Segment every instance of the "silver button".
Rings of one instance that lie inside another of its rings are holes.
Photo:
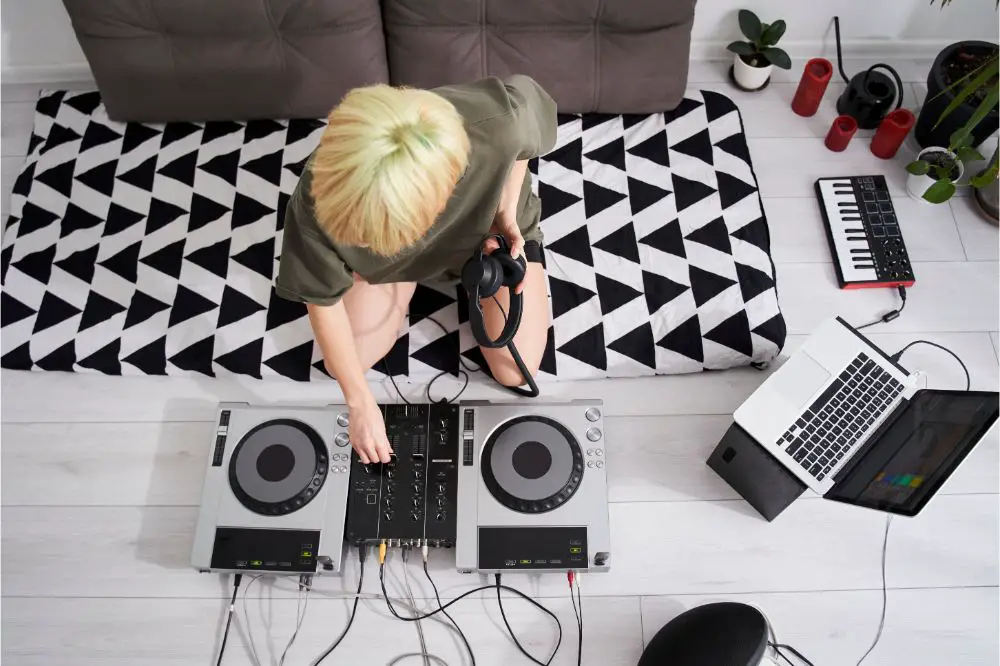
[[[595,422],[600,419],[601,415],[600,410],[595,407],[591,407],[586,410],[585,416],[588,421]]]
[[[594,461],[588,461],[587,466],[589,468],[593,468],[595,464]]]
[[[602,436],[601,430],[595,427],[587,430],[586,435],[588,439],[593,442],[600,440]]]
[[[603,456],[603,450],[599,448],[597,449],[595,449],[595,454],[598,456]]]
[[[350,442],[348,433],[340,432],[335,436],[334,441],[335,444],[340,447],[346,447]]]
[[[600,469],[601,467],[602,469],[604,465],[603,461],[597,461],[596,463],[596,467]]]
[[[588,456],[594,454],[594,449],[588,449],[586,453],[587,453]]]
[[[341,413],[337,415],[336,423],[341,427],[349,427],[349,417],[347,413]]]
[[[343,466],[341,467],[340,468],[340,472],[345,473],[348,471],[348,468],[344,466]]]

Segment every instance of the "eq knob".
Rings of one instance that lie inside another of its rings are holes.
[[[390,468],[386,470],[386,477],[392,479],[395,475],[395,471],[391,468]]]
[[[421,503],[419,498],[417,497],[412,498],[412,503],[414,507],[419,507]]]
[[[446,490],[446,485],[441,483],[438,483],[436,487],[438,493],[442,493],[443,494]]]
[[[393,512],[390,510],[388,510],[384,512],[383,516],[385,520],[390,521],[391,521],[393,517]]]
[[[420,517],[418,513],[414,511],[410,515],[412,521],[419,521]]]
[[[437,500],[437,506],[440,507],[444,507],[447,500],[443,497],[438,497]]]
[[[435,520],[440,522],[445,520],[445,516],[444,512],[437,512],[435,516]]]

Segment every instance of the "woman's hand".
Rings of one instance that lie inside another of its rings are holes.
[[[527,161],[516,161],[513,166],[504,186],[497,212],[490,230],[490,235],[501,235],[505,238],[510,249],[511,258],[517,259],[522,255],[525,242],[516,219],[517,207],[527,168]],[[495,238],[488,238],[484,244],[484,251],[488,254],[498,249],[499,245]],[[515,286],[514,293],[520,293],[523,288],[523,282]]]
[[[375,401],[367,401],[359,406],[349,408],[349,435],[351,444],[363,464],[374,462],[388,463],[391,459],[390,454],[393,452],[386,435],[383,416]]]

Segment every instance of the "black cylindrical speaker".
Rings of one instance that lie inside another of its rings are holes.
[[[760,611],[748,605],[728,602],[721,602],[700,606],[686,611],[661,628],[645,648],[638,666],[758,666],[767,650],[768,628],[766,619]]]

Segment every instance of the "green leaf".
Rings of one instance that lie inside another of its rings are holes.
[[[919,176],[927,174],[930,169],[930,164],[924,160],[915,160],[907,165],[905,168],[908,173]]]
[[[778,20],[763,30],[762,39],[763,43],[768,46],[774,46],[781,38],[786,30],[786,23],[782,20]]]
[[[998,166],[995,164],[989,168],[982,171],[970,179],[969,184],[975,188],[981,188],[986,186],[993,182],[998,177]]]
[[[750,10],[743,9],[738,12],[738,19],[740,28],[745,37],[752,41],[756,41],[761,38],[762,30],[762,26],[758,17]]]
[[[964,146],[957,150],[957,156],[961,161],[966,162],[979,160],[983,160],[987,159],[975,149],[968,146]]]
[[[749,56],[757,52],[753,45],[747,42],[739,41],[734,41],[727,46],[728,50],[736,54],[743,56]]]
[[[971,135],[972,130],[976,128],[991,111],[996,108],[1000,99],[1000,88],[994,84],[989,91],[986,96],[966,123],[963,129]]]
[[[956,188],[954,184],[946,179],[936,181],[924,194],[923,198],[929,202],[937,204],[943,203],[947,201],[954,195]]]
[[[929,102],[934,100],[957,87],[962,86],[972,77],[977,76],[986,68],[991,68],[994,75],[997,73],[998,53],[994,53],[992,57],[983,63],[978,67],[952,83],[937,94],[926,101]]]
[[[959,107],[973,94],[981,87],[985,85],[990,79],[997,76],[998,68],[998,60],[994,57],[992,61],[988,61],[985,66],[980,66],[978,75],[960,88],[953,99],[942,112],[934,126],[934,129],[938,127],[944,119]]]
[[[770,47],[763,49],[762,54],[772,65],[787,70],[791,68],[791,60],[787,53],[782,49],[774,47]]]
[[[933,165],[932,168],[937,179],[949,180],[951,169],[941,166],[937,165]]]
[[[949,139],[949,148],[952,152],[956,152],[965,147],[971,146],[973,139],[971,132],[971,128],[964,126],[956,130]]]

